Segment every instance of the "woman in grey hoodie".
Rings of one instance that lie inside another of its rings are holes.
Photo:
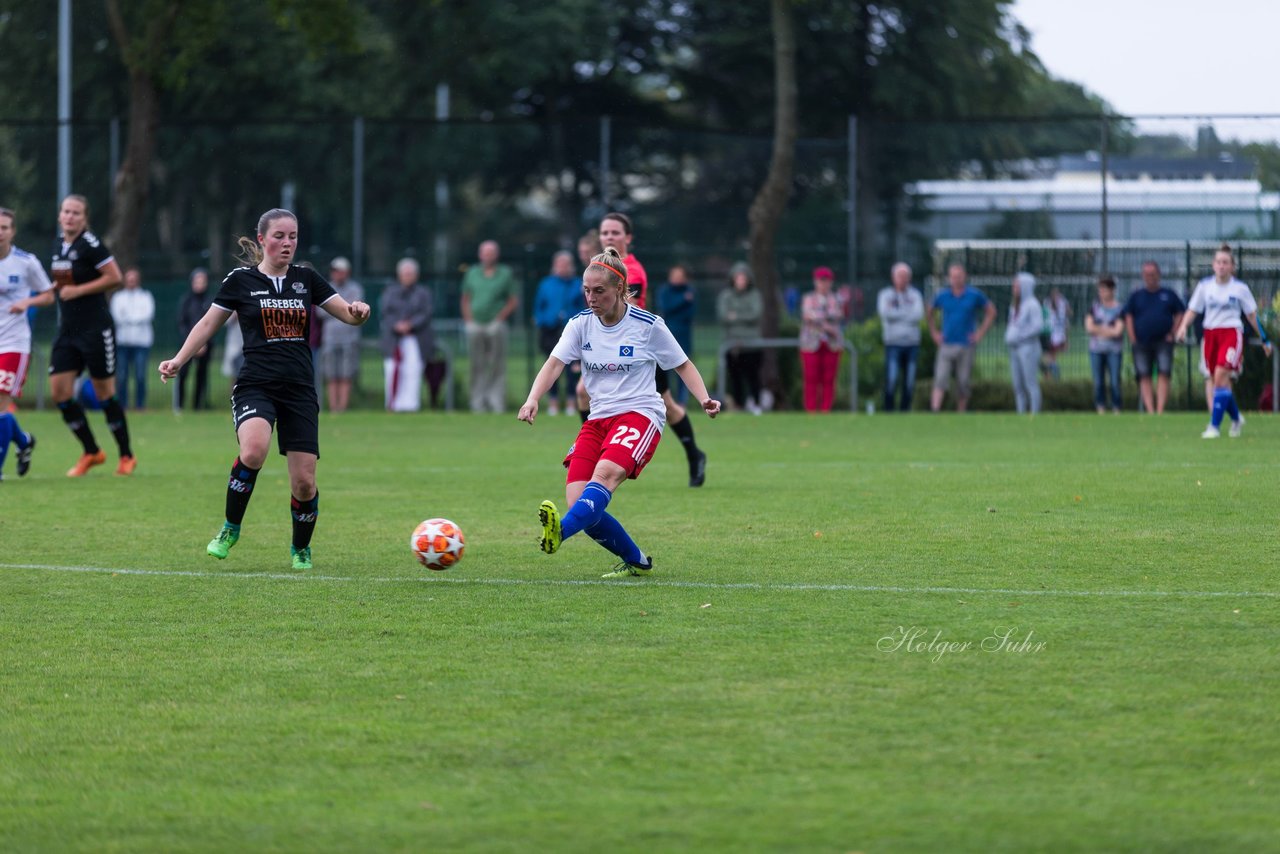
[[[1040,338],[1044,325],[1044,318],[1040,304],[1034,295],[1035,279],[1030,273],[1022,272],[1015,275],[1012,284],[1012,296],[1005,337],[1007,347],[1017,412],[1035,414],[1041,410],[1041,392],[1038,380],[1039,361],[1041,356]]]

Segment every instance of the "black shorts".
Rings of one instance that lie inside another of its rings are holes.
[[[72,372],[77,375],[86,369],[92,379],[101,380],[113,377],[116,372],[116,347],[113,327],[108,327],[97,332],[79,332],[72,334],[63,333],[58,335],[53,342],[49,365],[49,375]]]
[[[310,453],[319,458],[318,433],[318,419],[319,405],[314,386],[283,383],[277,386],[247,385],[237,384],[233,389],[231,400],[234,426],[237,430],[242,423],[253,418],[263,418],[275,427],[280,455],[291,451]]]
[[[669,379],[667,371],[655,366],[655,380],[657,388],[657,392],[661,395],[666,393],[669,389]]]

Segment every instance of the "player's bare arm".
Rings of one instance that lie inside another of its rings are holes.
[[[719,401],[711,398],[698,369],[690,360],[686,361],[674,369],[678,375],[709,417],[713,418],[720,412],[721,406]]]
[[[37,295],[18,300],[11,304],[9,308],[9,313],[16,314],[21,313],[32,307],[47,307],[53,305],[55,301],[54,291],[52,288]]]
[[[115,289],[122,283],[122,274],[117,262],[111,260],[99,269],[101,275],[97,278],[81,284],[56,286],[60,298],[65,301],[108,291]]]
[[[532,425],[538,412],[538,402],[541,397],[547,394],[555,380],[559,378],[565,367],[565,363],[550,355],[535,378],[527,399],[518,412],[518,420],[524,421]]]
[[[327,301],[321,306],[328,314],[345,323],[356,326],[363,325],[371,315],[371,307],[365,302],[358,300],[349,303],[339,295]]]
[[[176,355],[170,359],[161,362],[159,366],[162,382],[166,382],[177,375],[182,367],[206,345],[213,336],[226,322],[231,313],[216,306],[211,307],[195,326]]]

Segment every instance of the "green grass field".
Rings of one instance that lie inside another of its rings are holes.
[[[775,416],[695,422],[711,460],[706,488],[691,491],[675,436],[667,436],[643,478],[620,489],[611,509],[658,562],[655,576],[630,583],[600,581],[612,558],[584,536],[549,557],[536,551],[536,503],[563,498],[561,459],[578,421],[543,417],[534,428],[497,416],[322,415],[321,508],[312,574],[290,572],[286,467],[274,456],[261,475],[239,544],[225,563],[206,558],[203,547],[221,522],[225,477],[236,448],[227,415],[145,414],[132,418],[140,469],[127,481],[100,469],[78,482],[62,476],[78,452],[55,413],[21,415],[41,439],[31,476],[18,481],[9,462],[0,500],[0,851],[798,851],[803,852],[1280,851],[1280,604],[1274,503],[1280,421],[1253,416],[1241,440],[1201,441],[1203,416]],[[470,543],[459,567],[431,575],[414,562],[406,541],[416,521],[438,514],[459,522]]]

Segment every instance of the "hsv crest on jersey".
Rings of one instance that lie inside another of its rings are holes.
[[[623,345],[619,347],[619,357],[634,357],[634,345]]]

